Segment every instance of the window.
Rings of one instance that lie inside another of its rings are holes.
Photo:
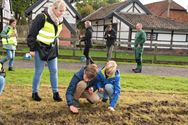
[[[146,34],[147,40],[151,40],[151,32],[147,32]],[[158,34],[157,33],[153,33],[152,38],[152,40],[157,40]]]

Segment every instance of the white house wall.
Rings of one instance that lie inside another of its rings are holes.
[[[124,8],[120,12],[122,12],[122,13],[142,13],[142,14],[146,14],[146,12],[137,3],[134,4],[134,9],[133,9],[133,3],[128,5],[129,5]],[[135,9],[135,6],[137,9]],[[138,9],[138,10],[137,10]]]
[[[121,46],[128,47],[126,43],[125,45],[125,42],[128,42],[129,34],[129,29],[130,27],[126,24],[122,22],[118,19],[114,17],[113,18],[112,20],[114,24],[117,24],[117,40],[120,44]],[[158,48],[165,48],[169,49],[170,48],[171,40],[172,36],[171,38],[172,31],[157,30],[153,30],[153,33],[156,34],[157,34],[157,40],[152,40],[152,44],[168,45],[170,47],[158,46]],[[92,22],[94,32],[93,33],[93,40],[98,40],[99,43],[105,43],[104,40],[104,23],[105,21],[105,25],[110,24],[111,24],[111,19],[107,19],[109,20],[101,20],[97,21],[98,23],[95,21]],[[188,46],[188,42],[186,42],[186,37],[187,33],[185,32],[174,32],[173,37],[173,45],[185,45],[185,49],[188,49],[186,46]],[[132,29],[132,31],[131,42],[134,43],[135,39],[136,29]],[[151,40],[147,39],[144,46],[146,48],[150,48],[150,46]],[[146,33],[151,33],[152,30],[146,30],[144,29]],[[179,47],[173,47],[173,49],[182,49]],[[133,43],[131,46],[132,47],[134,47]],[[151,47],[154,48],[154,46]]]
[[[3,9],[3,27],[5,27],[9,22],[9,18],[10,20],[12,15],[11,14],[10,5],[10,1],[8,0],[4,0],[3,7],[2,5]]]
[[[53,1],[54,0],[49,0],[48,2],[45,0],[43,2],[38,5],[38,6],[33,9],[32,14],[32,20],[46,8],[47,8],[52,5]],[[66,4],[67,9],[64,14],[64,16],[69,23],[74,24],[76,23],[76,15],[68,6],[64,1],[65,6]]]
[[[10,3],[9,0],[5,0],[3,6],[3,17],[9,19],[11,18]]]
[[[46,8],[50,6],[50,4],[53,4],[50,2],[45,2],[48,0],[45,0],[42,2],[32,10],[32,20],[36,18],[35,17],[39,14]],[[42,8],[42,6],[43,6],[43,7]]]
[[[132,4],[131,4],[127,6],[120,11],[120,12],[125,13],[126,13],[131,10],[129,9],[134,5]]]
[[[170,41],[171,37],[171,34],[158,34],[158,40]]]
[[[135,9],[137,13],[146,14],[146,13],[139,5],[135,3],[135,7],[141,12],[139,12]]]
[[[113,21],[112,19],[113,23],[117,23],[117,24],[121,22],[119,19],[113,16]]]
[[[105,19],[105,24],[111,24],[112,22],[111,23],[112,19],[107,19],[106,21]]]
[[[184,41],[184,43],[186,39],[186,35],[178,35],[174,34],[173,37],[173,41]]]

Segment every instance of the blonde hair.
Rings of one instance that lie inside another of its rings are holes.
[[[88,27],[91,26],[91,21],[85,21],[85,25]]]
[[[96,77],[98,70],[98,68],[96,64],[91,64],[87,65],[87,66],[85,70],[85,75],[90,79],[92,79]]]
[[[117,67],[117,63],[116,62],[112,60],[113,61],[108,61],[105,66],[105,71],[106,75],[111,76],[116,72]]]
[[[53,4],[54,7],[59,10],[62,8],[66,8],[63,0],[55,0]]]

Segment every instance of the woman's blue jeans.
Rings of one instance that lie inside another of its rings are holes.
[[[32,85],[32,91],[33,93],[38,92],[39,87],[40,83],[40,80],[42,75],[43,69],[44,71],[45,62],[47,62],[49,71],[50,71],[50,80],[53,93],[56,92],[58,92],[58,75],[57,62],[57,58],[55,58],[49,61],[45,61],[41,60],[39,55],[38,51],[35,51],[35,72]]]
[[[3,90],[4,90],[5,82],[5,78],[4,77],[0,75],[0,96]]]
[[[15,50],[12,50],[6,49],[7,56],[1,61],[3,64],[7,61],[9,60],[9,67],[13,67],[14,60],[15,56]]]

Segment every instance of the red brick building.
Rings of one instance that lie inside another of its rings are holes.
[[[170,5],[169,18],[170,18],[176,21],[184,23],[188,23],[188,14],[186,9],[175,2],[173,0]],[[147,7],[153,15],[164,17],[169,17],[167,16],[168,14],[168,4],[169,6],[168,0],[163,0],[165,1],[156,2],[149,4],[145,5],[146,9]]]

